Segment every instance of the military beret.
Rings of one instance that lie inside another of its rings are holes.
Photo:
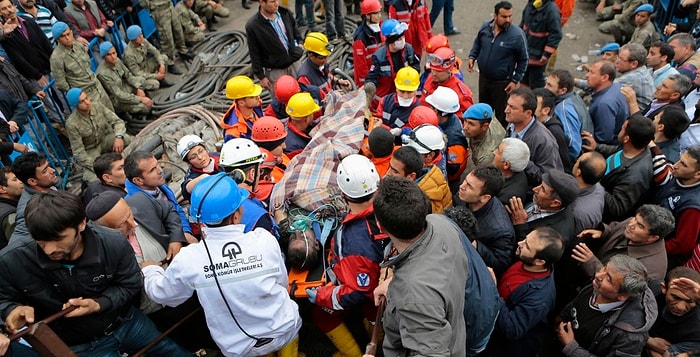
[[[491,120],[493,116],[493,110],[489,104],[483,103],[476,103],[471,106],[464,112],[463,117],[464,119],[483,120]]]
[[[140,26],[138,25],[133,25],[128,27],[126,32],[127,36],[127,38],[131,41],[135,40],[138,36],[142,34],[142,30]]]
[[[636,8],[634,14],[636,14],[643,11],[647,12],[652,13],[654,12],[654,8],[653,5],[649,4],[643,4]]]
[[[619,53],[620,49],[620,45],[618,43],[612,42],[605,45],[598,51],[598,55],[600,55],[604,53],[605,52],[610,52],[610,51]]]
[[[101,57],[105,57],[108,54],[109,50],[113,48],[114,47],[112,43],[110,41],[106,41],[101,44],[100,43],[99,49],[100,55]]]
[[[52,35],[55,40],[56,40],[69,28],[67,24],[64,22],[59,22],[61,21],[54,23],[51,29]]]
[[[83,90],[79,88],[71,88],[66,94],[66,96],[67,102],[71,109],[75,109],[77,106],[79,102],[80,97],[83,92]]]

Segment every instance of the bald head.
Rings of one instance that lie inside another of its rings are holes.
[[[579,157],[574,166],[572,171],[577,181],[580,188],[584,188],[589,187],[598,183],[605,173],[607,166],[605,158],[598,152],[593,151],[584,153]]]

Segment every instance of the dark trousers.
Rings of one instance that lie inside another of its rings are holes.
[[[505,91],[505,87],[511,82],[509,80],[497,81],[487,79],[481,73],[479,76],[479,102],[489,104],[492,108],[496,117],[505,129],[507,125],[505,118],[505,109],[508,96]]]
[[[543,88],[545,84],[545,78],[544,74],[546,67],[546,63],[545,66],[532,66],[528,65],[526,72],[522,81],[523,84],[528,85],[532,89]]]

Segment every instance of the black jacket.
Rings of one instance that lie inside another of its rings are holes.
[[[8,198],[0,197],[0,249],[5,247],[8,242],[10,237],[6,236],[3,223],[8,216],[16,212],[17,200],[13,200]]]
[[[278,12],[285,25],[286,33],[289,40],[289,50],[286,49],[268,20],[259,11],[248,20],[245,27],[248,44],[249,53],[253,69],[253,73],[256,78],[261,79],[265,77],[264,68],[275,69],[283,69],[288,67],[301,58],[304,50],[301,46],[303,39],[299,32],[293,15],[287,8],[280,6]]]
[[[25,305],[33,307],[37,321],[61,310],[64,303],[70,299],[78,297],[93,298],[99,303],[101,310],[96,313],[74,318],[60,318],[49,324],[53,331],[69,346],[88,342],[104,335],[110,325],[129,311],[132,299],[138,295],[143,285],[141,273],[132,248],[119,232],[89,224],[81,234],[84,242],[84,252],[71,268],[50,259],[30,236],[22,236],[12,240],[9,247],[0,251],[0,316],[4,321],[11,311],[18,306]]]
[[[52,46],[43,32],[33,19],[22,17],[30,39],[26,39],[17,28],[2,41],[2,45],[18,71],[21,74],[28,79],[38,80],[43,75],[51,73],[50,61],[50,57],[53,50]]]
[[[32,96],[41,90],[36,81],[30,80],[19,74],[19,73],[13,65],[6,61],[0,61],[0,89],[8,92],[22,101],[27,101]]]
[[[555,116],[551,116],[549,120],[543,123],[546,128],[551,132],[557,142],[559,155],[561,159],[564,169],[567,173],[571,173],[572,166],[568,151],[568,143],[566,137],[564,133],[563,126],[559,118]]]

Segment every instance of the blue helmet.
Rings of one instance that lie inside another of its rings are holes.
[[[243,188],[239,188],[235,181],[224,173],[217,173],[219,174],[209,176],[201,180],[195,187],[191,196],[189,212],[191,217],[195,218],[199,222],[207,224],[218,224],[231,215],[240,207],[244,200],[248,198],[249,192]]]
[[[408,24],[402,23],[395,19],[386,19],[382,24],[381,29],[382,35],[386,37],[393,36],[399,36],[403,35],[408,28]]]

